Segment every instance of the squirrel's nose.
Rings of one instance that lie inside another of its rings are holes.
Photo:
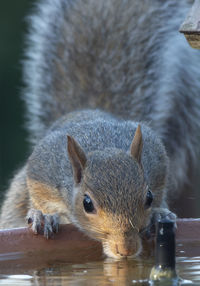
[[[116,253],[122,256],[129,256],[135,254],[133,253],[137,251],[136,248],[134,252],[134,249],[124,246],[126,245],[120,244],[116,244]]]

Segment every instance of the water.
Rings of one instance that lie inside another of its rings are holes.
[[[197,239],[192,241],[186,240],[177,242],[176,247],[176,267],[179,280],[164,281],[157,283],[149,280],[151,270],[154,265],[154,248],[152,243],[143,246],[143,252],[142,256],[135,259],[129,259],[117,261],[112,259],[103,258],[99,251],[94,245],[90,245],[90,248],[79,248],[78,254],[75,248],[72,252],[70,257],[68,252],[61,248],[56,250],[50,247],[46,249],[31,250],[31,242],[27,252],[23,252],[17,251],[0,254],[0,285],[27,286],[63,286],[67,285],[71,286],[108,286],[112,285],[155,286],[168,286],[187,285],[200,286],[200,243]],[[85,250],[82,254],[80,250]],[[16,241],[12,240],[14,245]],[[37,236],[35,239],[39,239]]]
[[[183,279],[178,282],[176,281],[172,283],[172,281],[155,283],[149,281],[149,277],[152,266],[153,268],[154,261],[153,257],[143,257],[129,260],[115,261],[111,259],[105,259],[98,261],[92,261],[84,263],[66,263],[57,261],[56,263],[51,262],[49,266],[41,268],[39,267],[34,267],[33,269],[29,269],[28,265],[20,264],[19,253],[7,256],[8,260],[6,262],[7,268],[0,269],[1,273],[0,278],[0,285],[30,286],[34,285],[39,286],[59,286],[72,285],[89,286],[130,285],[137,286],[170,285],[200,285],[200,257],[177,257],[177,274]],[[9,261],[15,262],[15,264],[11,263],[11,267],[9,269]]]

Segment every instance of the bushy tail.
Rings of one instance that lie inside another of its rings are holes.
[[[177,185],[185,181],[187,177],[188,166],[195,165],[198,142],[197,135],[200,126],[200,54],[189,47],[183,36],[178,34],[178,29],[189,8],[186,0],[149,1],[143,0],[134,1],[130,0],[44,0],[39,2],[34,15],[30,17],[31,29],[28,39],[28,45],[24,67],[24,79],[26,84],[25,99],[27,103],[29,126],[32,141],[38,140],[49,126],[58,118],[69,111],[85,108],[101,108],[124,118],[147,122],[158,134],[162,138],[171,159],[171,169]]]

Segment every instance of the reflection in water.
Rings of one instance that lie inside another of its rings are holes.
[[[191,258],[179,258],[178,260],[179,264],[179,275],[185,279],[189,279],[196,283],[195,285],[200,285],[200,257],[193,257]]]
[[[106,286],[113,285],[154,286],[175,285],[173,286],[182,285],[190,285],[194,286],[200,285],[200,257],[195,257],[191,258],[177,258],[177,271],[180,277],[187,280],[182,280],[181,282],[169,283],[154,283],[149,280],[150,271],[153,266],[153,258],[143,259],[117,261],[110,259],[106,259],[103,261],[93,262],[81,264],[72,264],[58,263],[52,267],[30,271],[29,271],[23,275],[0,275],[0,285],[29,286],[65,286],[69,285],[76,286]]]
[[[134,282],[144,281],[139,285],[150,285],[148,281],[148,277],[152,266],[152,261],[148,261],[136,260],[132,260],[114,261],[110,259],[106,259],[105,261],[101,262],[72,265],[65,265],[51,269],[51,268],[35,272],[34,276],[35,284],[39,286],[43,285],[54,286],[58,285],[62,286],[67,285],[100,285],[104,286],[109,285],[136,285]]]
[[[142,259],[132,260],[114,261],[110,259],[107,259],[103,261],[80,264],[58,264],[52,267],[32,271],[25,275],[20,275],[0,276],[0,285],[5,285],[40,286],[65,286],[69,285],[76,286],[99,286],[120,285],[147,286],[182,285],[190,285],[194,286],[200,285],[200,257],[196,257],[194,258],[178,258],[177,271],[180,277],[187,280],[182,280],[181,282],[169,283],[154,283],[148,280],[153,263],[153,259]]]
[[[12,285],[19,286],[17,285],[24,286],[30,286],[34,285],[34,280],[32,276],[28,275],[13,275],[5,276],[1,275],[0,281],[0,285],[6,286],[7,285]]]

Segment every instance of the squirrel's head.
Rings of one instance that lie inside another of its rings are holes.
[[[129,256],[137,256],[142,250],[140,232],[149,222],[151,207],[153,196],[145,181],[143,169],[141,161],[142,147],[142,135],[140,125],[138,127],[128,153],[120,149],[110,148],[105,149],[102,151],[97,151],[91,152],[86,155],[78,143],[72,137],[68,136],[68,154],[72,165],[74,178],[73,210],[74,210],[73,216],[75,224],[92,237],[102,241],[104,247],[104,251],[109,257],[119,258]]]

